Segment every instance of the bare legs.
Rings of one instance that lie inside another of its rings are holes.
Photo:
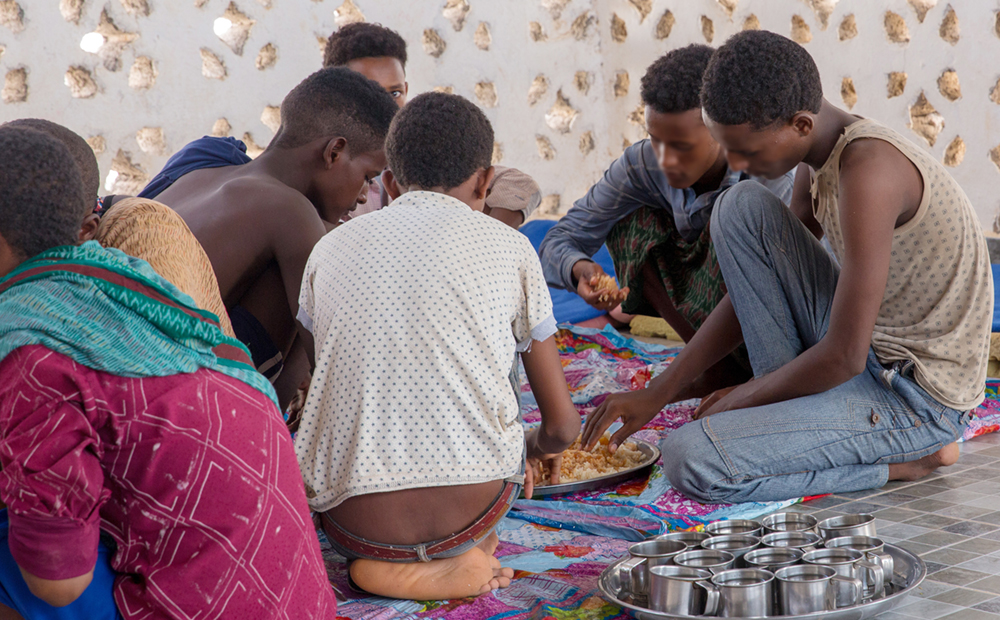
[[[915,461],[889,465],[889,474],[888,481],[897,480],[914,481],[924,477],[940,467],[945,467],[955,464],[959,457],[959,449],[956,443],[951,443],[938,451]]]

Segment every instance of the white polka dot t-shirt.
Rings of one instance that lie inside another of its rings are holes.
[[[295,445],[312,509],[325,511],[356,495],[403,489],[481,483],[513,476],[520,469],[524,439],[516,396],[508,379],[516,353],[556,333],[552,304],[537,256],[526,236],[453,198],[433,192],[408,192],[387,207],[338,227],[316,245],[307,264],[301,289],[299,320],[315,336],[316,366]]]

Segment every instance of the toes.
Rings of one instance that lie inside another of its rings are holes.
[[[513,579],[514,573],[513,568],[506,567],[501,569],[500,574],[501,577],[505,577],[509,579]]]
[[[511,579],[507,577],[501,577],[495,580],[499,583],[499,588],[505,588],[509,586],[511,582]]]
[[[501,569],[501,565],[500,560],[493,556],[489,556],[489,562],[492,569],[496,571]]]

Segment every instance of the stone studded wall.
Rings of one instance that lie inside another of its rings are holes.
[[[971,198],[986,228],[994,228],[1000,205],[1000,103],[1000,4],[991,0],[676,0],[0,0],[0,121],[36,115],[62,122],[91,140],[111,192],[133,193],[184,143],[205,134],[232,135],[247,140],[252,155],[268,143],[276,127],[276,107],[289,89],[321,65],[323,39],[341,24],[360,19],[381,23],[399,31],[409,43],[408,77],[412,94],[443,87],[482,104],[497,131],[496,160],[532,173],[544,190],[543,210],[552,214],[569,208],[627,144],[644,137],[638,84],[647,64],[669,49],[698,41],[718,45],[741,28],[765,28],[797,39],[818,61],[827,98],[860,114],[881,120],[923,145],[950,167]],[[96,54],[81,50],[80,40],[95,31],[107,41]],[[222,38],[213,32],[214,21],[224,16],[234,25]]]

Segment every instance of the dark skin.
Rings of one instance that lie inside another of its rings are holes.
[[[844,253],[827,333],[820,341],[780,369],[741,385],[710,395],[696,412],[695,419],[726,411],[770,404],[830,390],[863,372],[888,276],[894,230],[914,217],[923,199],[923,179],[913,163],[889,143],[879,140],[855,140],[844,149],[840,160],[840,219],[844,237]],[[774,179],[800,164],[791,209],[815,233],[822,231],[814,218],[808,186],[810,170],[817,170],[825,164],[843,132],[859,118],[824,101],[819,112],[801,111],[788,120],[757,131],[748,125],[728,126],[705,121],[710,132],[725,147],[730,168]],[[738,320],[727,295],[675,361],[644,390],[610,396],[587,421],[583,434],[586,445],[593,444],[615,419],[621,418],[624,424],[611,441],[615,446],[648,422],[664,406],[679,399],[677,395],[705,369],[734,349],[743,340]],[[953,444],[920,461],[889,465],[889,479],[915,479],[958,459],[957,445]]]
[[[321,138],[292,149],[269,148],[255,160],[244,165],[198,170],[183,176],[157,198],[182,216],[212,261],[226,308],[242,305],[260,321],[279,350],[292,361],[302,356],[292,349],[297,336],[295,319],[302,276],[307,259],[316,242],[358,203],[365,203],[369,183],[386,166],[382,149],[353,153],[345,137]],[[302,381],[307,378],[307,364],[292,364],[281,376],[276,387],[282,407],[287,404]]]

